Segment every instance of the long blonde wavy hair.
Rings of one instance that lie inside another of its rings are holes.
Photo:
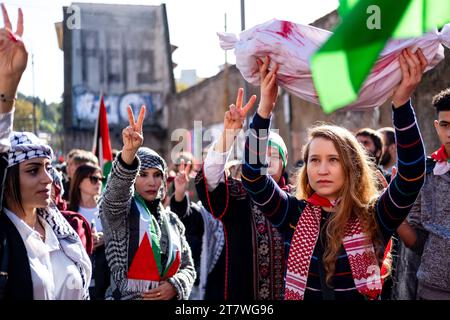
[[[326,273],[326,281],[329,285],[334,272],[337,256],[342,245],[346,224],[351,218],[357,217],[365,231],[369,236],[376,249],[380,248],[381,240],[379,236],[379,231],[374,214],[374,203],[378,196],[376,185],[377,178],[375,173],[377,169],[363,148],[350,131],[341,127],[322,124],[309,129],[309,139],[303,150],[304,167],[300,168],[297,176],[296,191],[295,195],[299,199],[307,199],[315,192],[310,185],[307,173],[310,144],[314,138],[325,138],[333,143],[339,155],[340,162],[343,168],[345,180],[339,195],[340,201],[335,212],[330,217],[324,227],[326,229],[327,245],[324,252],[324,266]]]

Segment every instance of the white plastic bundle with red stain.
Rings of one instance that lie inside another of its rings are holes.
[[[326,41],[332,33],[328,31],[311,26],[273,19],[267,22],[246,30],[239,34],[239,40],[235,34],[219,32],[220,46],[226,50],[235,49],[236,65],[247,82],[259,86],[260,79],[256,57],[263,59],[267,54],[271,59],[271,68],[277,62],[280,66],[277,76],[277,83],[289,92],[302,99],[320,105],[313,81],[310,66],[310,58]],[[401,79],[401,69],[397,58],[403,49],[412,48],[413,53],[420,47],[429,64],[425,72],[435,67],[444,57],[444,49],[441,43],[450,49],[450,24],[446,24],[440,32],[436,30],[425,34],[421,37],[389,41],[382,52],[360,91],[357,101],[339,110],[359,110],[379,106],[392,96],[393,91]]]

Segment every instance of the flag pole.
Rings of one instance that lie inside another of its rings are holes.
[[[94,136],[92,149],[92,153],[96,153],[97,144],[99,131],[99,124],[101,108],[101,102],[103,95],[103,91],[100,91],[100,93],[98,103],[98,110],[95,128],[94,131]],[[100,159],[99,160],[100,162]]]

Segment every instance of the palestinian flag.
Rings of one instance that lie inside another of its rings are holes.
[[[150,212],[142,197],[136,193],[134,198],[141,217],[139,235],[140,243],[138,248],[132,259],[127,275],[127,289],[136,292],[141,292],[158,287],[161,280],[166,280],[177,273],[181,265],[181,244],[179,235],[172,225],[169,223],[165,214],[161,214],[162,223],[161,232],[167,234],[168,243],[166,252],[167,260],[163,266],[162,262],[160,241],[156,231],[158,222]],[[141,223],[146,220],[149,223]],[[143,221],[142,217],[146,217]]]
[[[99,161],[100,167],[102,168],[104,177],[107,178],[111,170],[112,166],[112,150],[110,140],[106,108],[104,102],[104,98],[102,94],[100,101],[99,112],[97,120],[94,138],[93,145],[93,152],[97,157]],[[107,185],[104,182],[103,186]]]

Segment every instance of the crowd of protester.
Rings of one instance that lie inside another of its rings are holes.
[[[281,136],[271,128],[271,120],[278,96],[277,76],[278,65],[270,69],[270,58],[257,59],[261,81],[260,95],[244,101],[242,88],[237,93],[236,101],[224,114],[222,135],[207,148],[205,159],[196,159],[185,151],[170,162],[145,144],[143,137],[144,105],[137,118],[128,107],[129,124],[122,132],[123,148],[115,154],[110,174],[104,176],[97,157],[91,151],[74,149],[67,153],[64,162],[53,166],[53,149],[30,132],[12,131],[15,98],[19,82],[26,67],[28,54],[22,41],[23,17],[19,9],[17,28],[14,34],[6,10],[2,5],[5,26],[0,32],[0,177],[2,181],[0,223],[0,299],[71,300],[93,299],[194,300],[224,301],[273,300],[450,300],[450,133],[450,88],[444,89],[430,101],[436,111],[434,125],[441,147],[434,152],[426,154],[411,98],[428,63],[420,49],[414,53],[406,48],[399,57],[403,77],[392,97],[393,125],[385,128],[365,128],[352,132],[343,127],[325,124],[310,127],[308,139],[303,146],[302,159],[297,160],[294,176],[288,177],[289,151]],[[249,113],[254,113],[240,160],[230,156]],[[252,108],[259,99],[256,113]]]

